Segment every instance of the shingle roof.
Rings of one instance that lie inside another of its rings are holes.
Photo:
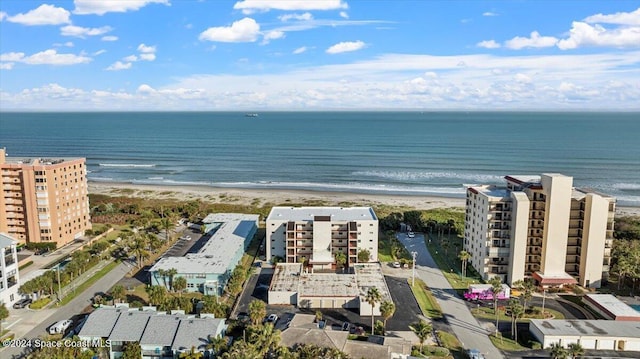
[[[127,309],[101,308],[95,311],[90,315],[80,331],[79,336],[86,337],[99,337],[104,338],[109,337],[122,311],[127,312]]]
[[[158,314],[154,312],[130,311],[121,314],[117,321],[109,338],[109,339],[117,341],[140,341],[140,340],[149,320],[150,316]]]
[[[201,348],[209,343],[208,336],[216,333],[219,326],[224,319],[202,318],[192,318],[190,319],[183,319],[181,320],[172,345],[172,350],[182,350],[189,349],[193,347],[197,348]]]
[[[171,346],[172,343],[181,318],[185,318],[183,316],[173,315],[159,315],[150,317],[139,344],[145,345]]]

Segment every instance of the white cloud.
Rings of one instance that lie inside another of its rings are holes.
[[[533,31],[529,38],[525,37],[515,37],[512,39],[505,42],[505,47],[512,49],[518,50],[524,48],[539,48],[550,47],[554,46],[558,43],[558,39],[554,37],[545,36],[541,36],[537,31]]]
[[[279,20],[283,22],[290,21],[288,20],[308,21],[313,19],[313,15],[308,12],[304,12],[306,13],[298,14],[287,14],[279,16],[278,17]]]
[[[32,26],[35,25],[53,25],[66,24],[70,23],[70,12],[63,8],[52,6],[54,5],[43,4],[37,8],[26,13],[12,16],[6,16],[7,21],[24,25]]]
[[[485,12],[481,15],[487,17],[492,17],[500,15],[494,12],[488,11],[489,12]]]
[[[282,38],[285,36],[285,33],[281,31],[273,30],[275,31],[270,31],[264,34],[262,43],[263,45],[268,43],[272,40],[274,40]]]
[[[341,0],[242,0],[234,3],[234,9],[241,10],[246,14],[250,14],[258,11],[281,10],[287,11],[306,10],[328,10],[347,9],[349,5]]]
[[[92,61],[92,59],[83,55],[67,54],[59,54],[55,49],[50,49],[32,55],[24,57],[20,60],[21,62],[33,65],[54,65],[58,66],[79,64],[88,63]]]
[[[108,1],[86,0],[74,0],[75,8],[73,12],[80,15],[90,14],[103,15],[109,12],[120,12],[135,11],[151,3],[156,3],[170,5],[169,0],[122,0]]]
[[[640,7],[638,9],[632,12],[617,12],[619,13],[605,15],[600,13],[595,15],[590,16],[584,19],[585,22],[590,23],[601,23],[623,25],[640,26]]]
[[[0,61],[4,61],[17,62],[21,61],[25,56],[25,54],[21,52],[17,53],[16,52],[12,52],[10,53],[0,54]]]
[[[591,25],[584,22],[573,22],[569,37],[565,39],[560,40],[557,45],[561,50],[573,49],[586,46],[627,48],[632,47],[640,47],[640,27],[623,27],[611,30],[606,29],[600,25]]]
[[[93,56],[97,56],[107,52],[106,50],[102,49],[100,50],[99,50],[94,53],[93,52]]]
[[[117,41],[119,38],[116,36],[108,35],[110,36],[104,36],[100,39],[103,41],[109,41],[107,42]]]
[[[152,87],[146,84],[143,84],[138,87],[137,92],[142,93],[150,93],[157,92]]]
[[[514,77],[514,80],[519,83],[531,83],[532,81],[531,77],[521,73],[517,73]]]
[[[345,11],[341,11],[339,14],[339,16],[345,19],[348,19],[349,17],[348,13]]]
[[[156,51],[156,46],[148,46],[143,43],[142,43],[138,46],[137,50],[142,53],[155,53]]]
[[[334,45],[330,47],[326,50],[326,53],[331,54],[336,54],[346,52],[350,52],[359,50],[365,47],[365,43],[359,40],[352,42],[341,42]]]
[[[63,43],[55,43],[54,46],[59,47],[74,47],[74,43],[70,41]]]
[[[104,26],[99,28],[88,28],[77,26],[72,25],[68,25],[61,28],[61,36],[71,36],[75,37],[84,38],[88,36],[97,36],[102,35],[112,30],[112,28],[108,26]]]
[[[301,46],[303,47],[300,47],[296,49],[291,53],[295,54],[300,54],[305,52],[309,49],[305,46]]]
[[[138,61],[138,57],[135,55],[130,55],[128,56],[123,58],[123,61],[128,62],[134,62]]]
[[[2,21],[9,16],[8,15],[6,12],[0,11],[0,21]]]
[[[0,70],[9,70],[13,69],[14,63],[10,62],[6,63],[0,63]]]
[[[140,54],[140,60],[149,61],[153,61],[156,59],[156,55],[153,53],[144,53]]]
[[[255,42],[260,32],[260,25],[252,18],[246,17],[235,22],[230,27],[213,27],[209,28],[200,34],[199,39],[203,41],[230,42]]]
[[[490,49],[494,49],[502,47],[500,45],[500,44],[493,40],[485,40],[476,44],[477,47],[485,48]]]
[[[130,62],[126,62],[124,63],[120,61],[117,61],[105,69],[108,71],[117,71],[129,69],[133,66],[132,65]]]

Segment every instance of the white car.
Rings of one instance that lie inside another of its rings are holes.
[[[182,240],[189,241],[191,240],[191,237],[189,236],[183,236],[178,239]]]
[[[51,335],[64,333],[73,323],[72,320],[65,320],[58,322],[53,325],[49,328],[49,334],[52,334]]]
[[[278,317],[276,314],[271,314],[265,319],[265,323],[273,323],[274,327],[277,322],[279,318]]]
[[[393,263],[393,267],[396,268],[401,268],[401,266],[400,262],[397,262],[397,261]]]
[[[413,238],[415,237],[415,233],[413,232],[408,232],[408,238]]]

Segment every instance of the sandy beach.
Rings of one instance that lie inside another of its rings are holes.
[[[375,207],[388,206],[409,209],[464,208],[465,198],[455,198],[428,196],[365,194],[341,192],[330,192],[270,189],[219,188],[207,186],[188,186],[154,185],[108,182],[89,182],[88,186],[90,194],[99,194],[111,196],[119,196],[154,199],[172,199],[182,201],[201,200],[213,203],[230,203],[243,205],[286,204],[299,205],[305,203],[311,203],[315,205],[371,206]],[[617,207],[617,216],[640,216],[640,207]]]

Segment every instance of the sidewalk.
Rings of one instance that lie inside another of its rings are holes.
[[[75,292],[76,288],[81,285],[110,263],[113,261],[111,260],[101,260],[100,262],[77,277],[71,282],[64,287],[61,288],[61,294],[60,299],[62,299],[71,293]],[[57,303],[57,300],[53,300],[45,306],[45,309],[50,307]],[[54,306],[57,307],[57,305]]]

